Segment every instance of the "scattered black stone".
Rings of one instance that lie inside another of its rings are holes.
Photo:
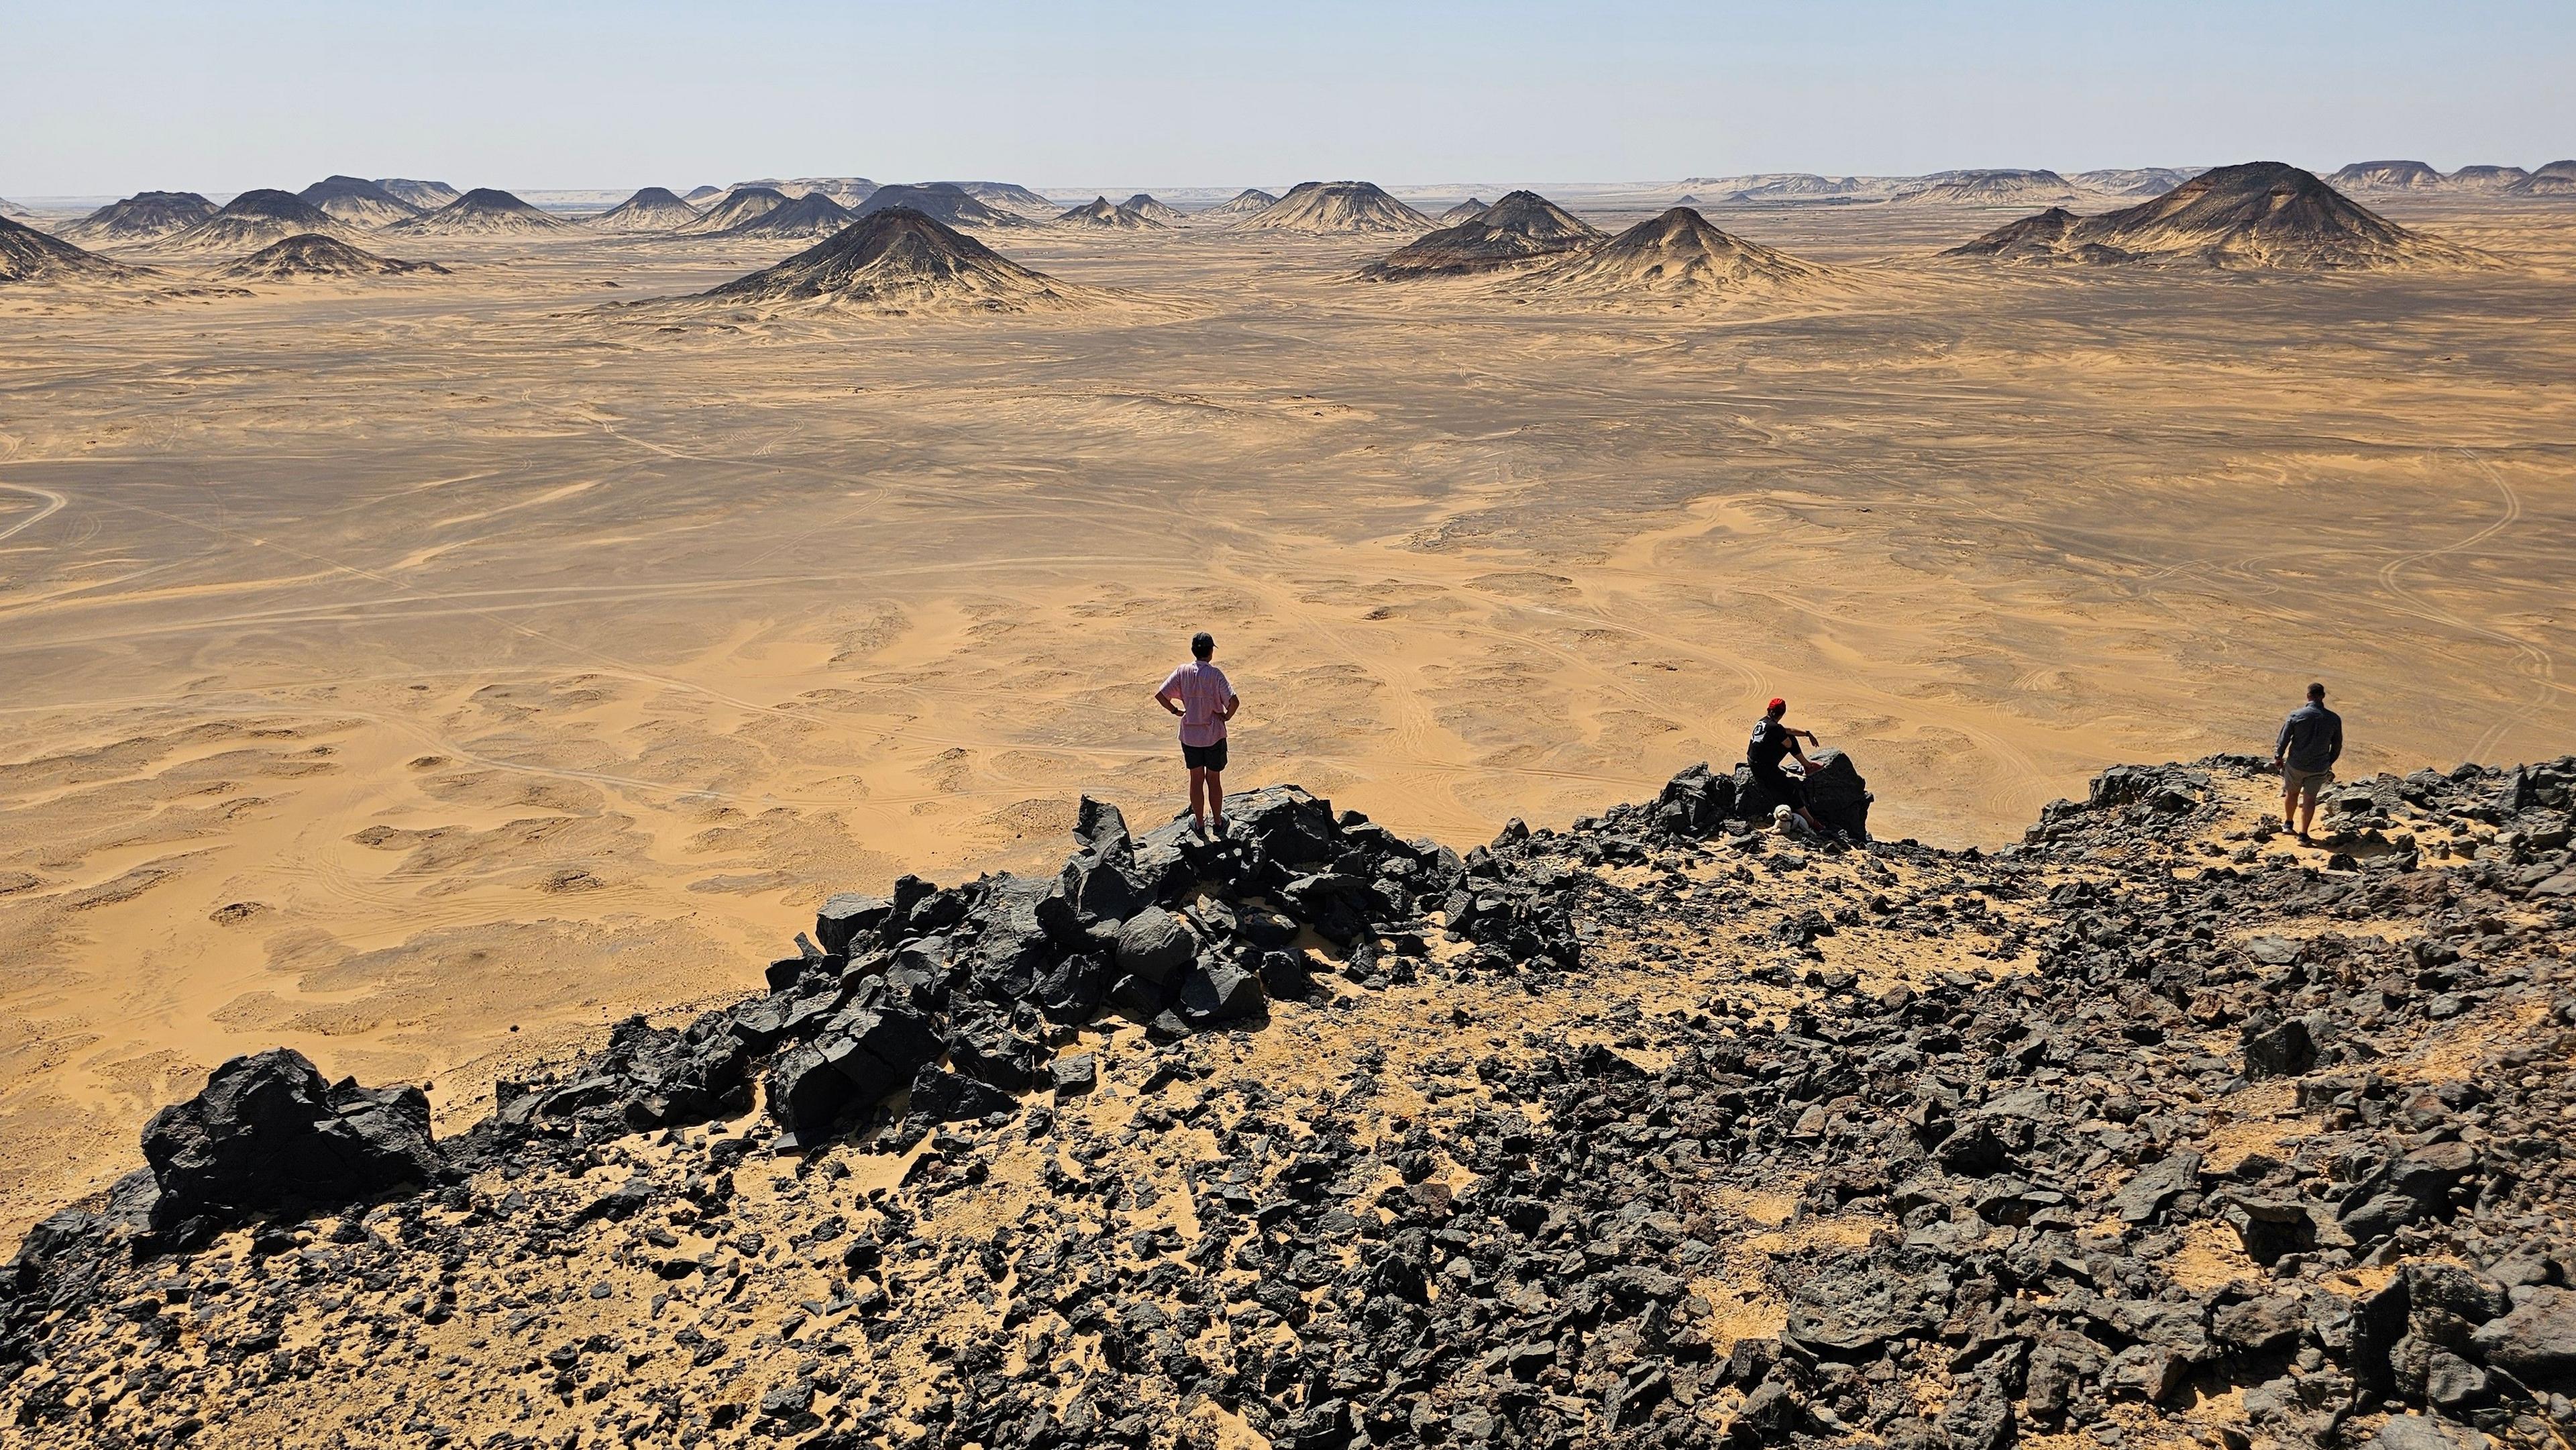
[[[2356,781],[2330,802],[2348,869],[2204,851],[2224,780],[2258,778],[2269,762],[2236,757],[2110,771],[2003,851],[1950,853],[1866,836],[1867,786],[1837,756],[1814,793],[1835,837],[1775,850],[1742,780],[1687,770],[1656,799],[1548,832],[1515,825],[1463,857],[1282,787],[1242,799],[1222,840],[1174,824],[1135,838],[1114,810],[1086,800],[1063,872],[833,899],[764,992],[675,1028],[630,1020],[590,1059],[501,1091],[486,1122],[435,1145],[417,1092],[328,1088],[292,1053],[227,1063],[206,1094],[155,1119],[152,1170],[30,1232],[0,1298],[0,1408],[39,1435],[75,1434],[97,1399],[56,1356],[90,1324],[160,1325],[191,1295],[177,1249],[218,1227],[251,1226],[245,1262],[292,1283],[374,1275],[395,1243],[444,1255],[568,1253],[574,1227],[615,1225],[646,1256],[666,1205],[719,1223],[754,1153],[835,1175],[834,1144],[916,1149],[900,1191],[871,1190],[864,1214],[807,1212],[786,1250],[846,1281],[767,1344],[792,1360],[744,1398],[651,1421],[661,1439],[758,1434],[808,1444],[1171,1444],[1145,1403],[1215,1403],[1275,1446],[1893,1445],[1990,1449],[2048,1432],[2121,1444],[2132,1408],[2242,1391],[2232,1444],[2551,1445],[2576,1432],[2569,1060],[2576,1047],[2568,819],[2576,761]],[[1675,1013],[1604,1001],[1605,1047],[1457,1016],[1461,1044],[1519,1033],[1520,1054],[1470,1049],[1425,1095],[1472,1080],[1472,1107],[1363,1138],[1354,1115],[1392,1070],[1383,1052],[1355,1049],[1342,1090],[1293,1111],[1259,1082],[1212,1083],[1198,1034],[1258,1030],[1273,1001],[1339,1001],[1410,977],[1574,991],[1601,941],[1652,956],[1721,943],[1761,998]],[[1139,1228],[1112,1246],[1036,1210],[972,1246],[916,1238],[909,1208],[982,1178],[1008,1130],[1061,1143],[1041,1186],[1057,1202],[1126,1212],[1186,1190],[1198,1238]],[[1788,1306],[1778,1335],[1728,1341],[1693,1287],[1740,1232],[1720,1193],[1788,1188],[1805,1216],[1867,1210],[1877,1233],[1771,1257],[1761,1287]],[[1069,1103],[1101,1080],[1093,1055],[1055,1051],[1106,1010],[1159,1039],[1129,1142],[1185,1123],[1214,1137],[1217,1160],[1176,1163],[1179,1191],[1124,1171]],[[788,1349],[809,1323],[925,1356],[939,1374],[927,1405],[852,1409],[833,1355]],[[1944,940],[2016,969],[1953,971],[1879,993],[1816,958],[1871,934]],[[465,1187],[464,1174],[572,1176],[644,1133],[686,1149],[570,1203]],[[2246,1092],[2289,1096],[2323,1128],[2276,1152],[2215,1157],[2219,1109]],[[531,1382],[588,1395],[619,1347],[588,1343],[529,1351]],[[2186,1237],[2225,1233],[2255,1267],[2229,1284],[2175,1274]],[[977,1293],[1001,1327],[930,1333],[909,1320],[929,1291]],[[2434,854],[2396,840],[2398,815],[2478,829],[2474,855]],[[2386,1073],[2387,1061],[2436,1038],[2469,1054],[2448,1079]],[[255,1319],[207,1352],[254,1368],[285,1351]],[[344,1202],[391,1203],[390,1214],[316,1238],[302,1217]],[[659,1256],[655,1275],[740,1289],[750,1270]],[[749,1110],[761,1089],[775,1136],[700,1133]],[[417,1285],[390,1318],[445,1315],[450,1291]],[[733,1350],[690,1329],[674,1341],[712,1374]],[[2402,946],[2330,925],[2408,921]],[[1906,1388],[1929,1377],[1947,1386],[1935,1409]],[[427,1417],[385,1435],[439,1441]]]

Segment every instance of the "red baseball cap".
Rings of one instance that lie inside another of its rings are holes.
[[[1786,702],[1785,699],[1775,697],[1769,702],[1768,709],[1785,709]]]

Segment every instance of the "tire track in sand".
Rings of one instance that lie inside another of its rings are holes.
[[[2394,558],[2377,572],[2381,587],[2403,603],[2401,611],[2423,620],[2506,645],[2514,652],[2516,672],[2536,686],[2534,696],[2518,710],[2495,722],[2481,734],[2465,758],[2484,760],[2508,732],[2527,723],[2563,688],[2554,680],[2554,659],[2549,651],[2517,636],[2465,619],[2444,609],[2408,587],[2401,579],[2406,570],[2431,560],[2476,548],[2518,524],[2524,515],[2520,496],[2493,466],[2472,450],[2461,446],[2452,450],[2475,465],[2498,490],[2505,505],[2500,518],[2452,543]]]

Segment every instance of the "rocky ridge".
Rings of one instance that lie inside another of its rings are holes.
[[[2333,792],[2324,847],[2296,846],[2260,824],[2276,783],[2250,758],[2111,770],[1994,853],[1866,841],[1867,784],[1836,754],[1820,781],[1836,840],[1769,832],[1749,775],[1686,770],[1653,801],[1454,854],[1282,786],[1239,798],[1224,841],[1168,826],[1141,836],[1089,801],[1061,873],[833,898],[763,993],[684,1022],[622,1024],[598,1055],[495,1091],[495,1111],[468,1133],[433,1142],[418,1091],[328,1083],[291,1052],[238,1059],[145,1131],[146,1169],[30,1234],[0,1297],[0,1417],[47,1443],[1067,1445],[1501,1446],[2054,1443],[2554,1445],[2576,1425],[2567,1060],[2576,1047],[2576,862],[2568,848],[2576,761],[2368,778]]]

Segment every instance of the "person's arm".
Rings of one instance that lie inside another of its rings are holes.
[[[2339,715],[2333,721],[2330,735],[2328,765],[2332,765],[2339,759],[2343,746],[2343,736]]]
[[[2293,727],[2293,719],[2285,718],[2276,739],[2274,763],[2278,767],[2284,763],[2291,738]]]
[[[1221,719],[1230,721],[1239,710],[1241,702],[1239,696],[1229,692],[1225,705],[1219,717]]]
[[[1179,702],[1177,686],[1173,680],[1168,679],[1154,696],[1155,701],[1172,715],[1185,717],[1186,711],[1183,705]]]

